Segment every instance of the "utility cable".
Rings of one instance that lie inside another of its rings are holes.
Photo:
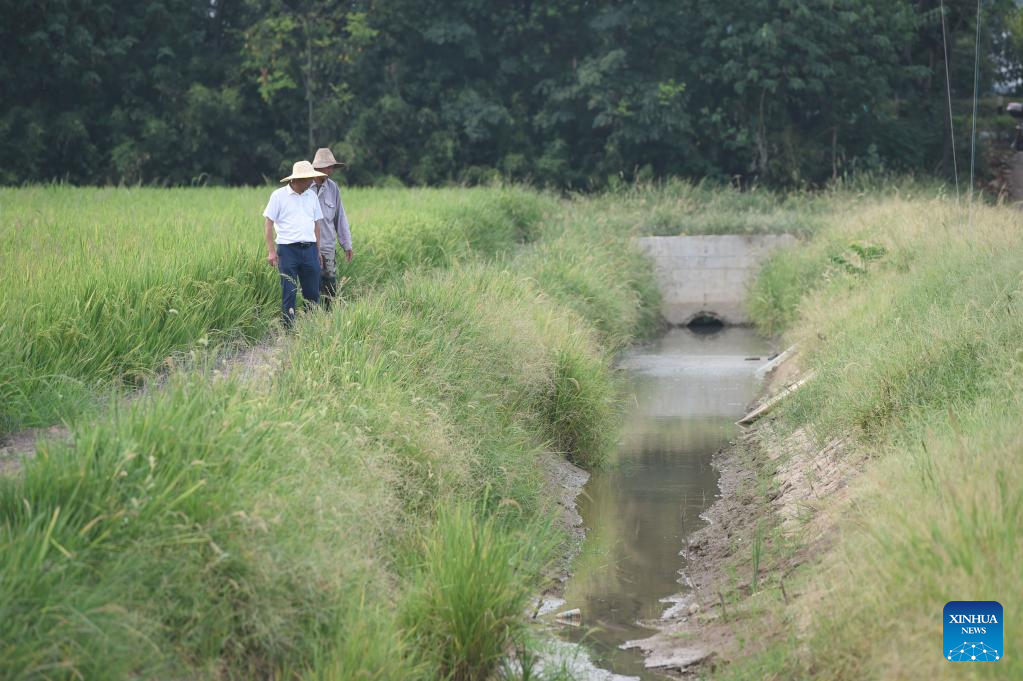
[[[957,161],[956,142],[955,138],[950,80],[948,45],[944,0],[941,0],[940,5],[941,20],[944,54],[946,89],[950,131],[952,157],[953,163],[956,198],[956,209],[961,221],[961,208],[960,191]]]
[[[979,69],[981,14],[981,0],[977,0],[977,7],[975,50],[975,58],[973,104],[973,118],[972,123],[971,146],[970,186],[969,195],[969,227],[972,232],[973,219],[974,179],[975,172],[977,111],[979,91]]]

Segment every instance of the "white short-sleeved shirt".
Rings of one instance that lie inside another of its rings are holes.
[[[311,187],[301,194],[296,193],[289,184],[276,190],[272,193],[263,215],[274,223],[277,244],[287,244],[301,242],[315,242],[315,221],[324,219],[317,194]]]

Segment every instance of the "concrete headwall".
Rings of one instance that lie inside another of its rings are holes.
[[[701,315],[713,316],[726,324],[745,324],[749,322],[745,310],[745,300],[749,284],[767,256],[776,249],[794,245],[797,241],[792,235],[731,235],[709,236],[647,237],[638,238],[639,247],[655,262],[655,272],[663,298],[663,315],[672,324],[685,325]]]

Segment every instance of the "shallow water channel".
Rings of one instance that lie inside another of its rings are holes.
[[[685,590],[680,554],[686,536],[704,524],[699,515],[713,502],[718,492],[718,472],[710,466],[713,455],[738,433],[736,421],[756,394],[755,370],[767,361],[768,343],[747,328],[729,327],[712,334],[700,334],[684,328],[674,329],[653,343],[637,347],[623,355],[618,364],[625,373],[629,391],[626,420],[616,462],[606,470],[594,472],[577,503],[588,534],[566,589],[564,609],[580,608],[581,626],[561,626],[559,634],[575,642],[584,642],[596,665],[619,674],[651,679],[662,678],[644,669],[640,654],[618,649],[624,641],[649,637],[653,632],[636,622],[657,619],[669,605],[661,599]]]

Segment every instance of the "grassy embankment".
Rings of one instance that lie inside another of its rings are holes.
[[[3,300],[6,428],[84,412],[79,405],[111,385],[151,375],[170,353],[197,350],[193,360],[171,369],[165,385],[131,402],[115,401],[72,423],[73,444],[43,443],[18,477],[0,478],[0,676],[7,678],[129,678],[136,677],[386,679],[485,678],[521,633],[521,612],[550,552],[553,501],[544,497],[541,458],[552,449],[585,464],[601,460],[614,436],[615,399],[608,354],[651,321],[654,292],[642,259],[627,248],[625,232],[602,229],[599,208],[514,189],[346,193],[358,239],[351,300],[332,313],[307,316],[281,344],[279,370],[267,381],[203,370],[218,345],[262,336],[276,313],[276,285],[262,261],[258,214],[267,192],[254,190],[5,190],[1,196],[5,222],[18,230],[4,255],[22,296]]]
[[[800,364],[818,376],[784,404],[765,445],[780,448],[786,434],[803,426],[822,444],[842,435],[850,440],[842,455],[860,470],[841,500],[812,501],[804,510],[805,521],[836,528],[826,552],[785,577],[786,594],[779,586],[790,557],[802,550],[800,536],[771,530],[771,547],[755,558],[745,553],[740,570],[747,575],[752,557],[763,568],[759,587],[731,612],[749,616],[737,629],[747,642],[769,639],[775,642],[718,675],[722,678],[917,679],[954,678],[1023,678],[1019,600],[1023,590],[1023,444],[1020,426],[1023,401],[1023,240],[1019,213],[1006,208],[977,207],[971,230],[951,200],[924,197],[859,200],[855,210],[836,203],[815,239],[800,249],[777,255],[762,273],[751,295],[751,310],[762,328],[800,344]],[[1005,658],[994,664],[955,664],[942,658],[942,607],[949,600],[997,600],[1005,606]],[[785,457],[761,471],[760,492],[767,510],[778,489],[770,474]],[[803,471],[812,485],[814,470]]]

